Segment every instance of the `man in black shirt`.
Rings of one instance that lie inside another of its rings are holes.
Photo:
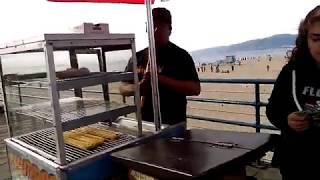
[[[159,87],[160,105],[162,123],[172,125],[181,122],[186,121],[186,107],[187,103],[186,96],[196,95],[200,95],[200,83],[192,57],[188,53],[188,52],[169,41],[169,37],[172,29],[171,14],[166,8],[155,8],[152,12],[153,16],[155,33],[154,31],[155,40]],[[150,73],[146,72],[146,68],[148,61],[148,48],[136,53],[137,59],[137,68],[139,76],[141,94],[144,98],[142,104],[142,120],[153,122],[153,116],[152,95],[150,81]],[[120,92],[125,96],[133,95],[134,89],[132,82],[123,82],[120,87]],[[130,59],[125,71],[129,72],[133,71],[132,61]]]

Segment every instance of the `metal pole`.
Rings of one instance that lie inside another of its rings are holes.
[[[255,86],[255,100],[256,98],[255,102],[256,118],[256,132],[260,132],[260,123],[261,125],[260,118],[260,87],[259,83],[256,83]]]
[[[99,65],[100,72],[107,72],[106,59],[105,52],[106,52],[104,48],[100,49],[102,50],[97,50],[97,54]],[[106,101],[110,101],[109,88],[109,84],[104,84],[103,83],[102,88],[104,99]]]
[[[57,152],[57,160],[58,164],[63,165],[67,164],[66,159],[65,145],[64,143],[62,127],[61,118],[61,114],[59,100],[59,95],[57,87],[55,69],[53,53],[53,49],[52,45],[46,44],[44,47],[47,69],[47,75],[49,82],[50,89],[49,87],[48,89],[51,100],[51,104],[53,111],[54,118],[53,123],[54,128],[55,126],[55,136]]]
[[[3,98],[3,102],[5,114],[5,117],[7,125],[9,137],[12,137],[12,129],[10,123],[9,117],[8,104],[5,87],[6,80],[4,78],[3,74],[2,61],[0,56],[0,74],[2,90]]]
[[[22,106],[22,98],[21,94],[20,81],[18,84],[18,88],[19,100],[20,106]]]
[[[136,118],[138,122],[138,136],[142,136],[142,127],[141,110],[140,92],[139,83],[139,81],[137,67],[137,62],[135,52],[136,54],[135,40],[133,39],[131,39],[131,48],[132,54],[133,70],[134,74],[135,90],[135,94],[134,98],[136,106]],[[125,97],[124,100],[125,102]]]
[[[77,69],[79,68],[78,63],[77,55],[75,51],[75,49],[71,49],[70,51],[69,49],[70,63],[71,67]],[[81,97],[81,98],[83,97],[82,93],[82,89],[80,88],[75,88],[74,91],[75,96],[77,97]]]
[[[157,131],[161,130],[161,124],[162,124],[161,120],[160,101],[159,97],[158,80],[157,72],[156,53],[155,48],[154,31],[153,20],[151,6],[151,0],[145,0],[146,7],[147,11],[147,19],[149,42],[149,46],[148,50],[149,54],[150,68],[151,79],[152,95],[153,108],[154,118],[154,122],[156,130]]]

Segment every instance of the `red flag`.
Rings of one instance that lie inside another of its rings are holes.
[[[87,2],[104,3],[120,3],[137,4],[143,4],[145,3],[144,0],[49,0],[47,1],[58,2]],[[152,2],[153,4],[155,0],[152,0]]]

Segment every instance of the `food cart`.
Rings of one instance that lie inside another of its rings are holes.
[[[138,82],[137,73],[125,72],[107,72],[105,53],[121,50],[131,50],[134,69],[136,69],[135,44],[134,34],[108,34],[108,27],[102,24],[96,25],[86,23],[82,32],[67,34],[46,34],[35,38],[8,43],[0,47],[0,57],[17,54],[40,53],[44,57],[46,64],[46,73],[42,73],[42,83],[47,80],[49,99],[39,103],[13,105],[11,100],[14,93],[9,89],[19,84],[19,90],[26,84],[18,78],[10,79],[1,65],[2,88],[4,97],[6,116],[12,137],[5,140],[7,145],[8,155],[13,179],[19,178],[34,179],[98,179],[109,178],[118,174],[121,170],[111,159],[109,155],[112,151],[140,141],[143,134],[143,129],[140,114],[140,102],[139,87],[135,86],[135,97],[133,103],[121,103],[111,101],[108,85],[113,82],[128,81]],[[96,54],[99,62],[99,72],[91,72],[84,74],[71,75],[67,73],[66,77],[57,79],[55,61],[57,57],[56,52],[67,52],[73,70],[78,69],[77,54]],[[27,133],[12,133],[14,124],[22,119],[34,118],[43,121],[45,125],[38,129]],[[97,85],[102,86],[102,98],[85,97],[82,88]],[[135,112],[135,119],[129,123],[125,121],[117,121],[118,117]],[[103,133],[111,133],[117,137],[111,139],[104,139],[97,137],[96,131]],[[91,144],[80,141],[78,135],[84,140],[91,138],[100,142],[98,146],[91,148]],[[22,76],[29,77],[28,84],[32,83],[34,79],[39,80],[39,76]],[[73,97],[65,97],[63,91],[73,91]],[[77,135],[69,138],[70,132]],[[148,126],[144,124],[144,129]]]

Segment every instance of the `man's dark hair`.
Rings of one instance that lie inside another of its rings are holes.
[[[156,19],[157,21],[169,24],[171,27],[172,23],[172,19],[170,11],[165,8],[157,7],[159,8],[154,8],[152,11],[153,18],[154,22]]]

